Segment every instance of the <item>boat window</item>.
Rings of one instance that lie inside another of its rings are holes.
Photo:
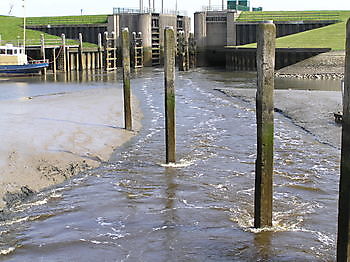
[[[13,54],[13,50],[12,49],[8,49],[7,52],[8,55],[12,55]]]
[[[12,51],[14,51],[14,54],[17,54],[17,50],[16,49]]]
[[[0,54],[6,54],[6,53],[5,49],[0,49]]]

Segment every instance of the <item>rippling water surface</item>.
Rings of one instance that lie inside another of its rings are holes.
[[[164,166],[164,135],[163,76],[162,69],[141,72],[132,82],[133,91],[139,99],[144,113],[143,128],[139,134],[115,152],[110,161],[61,185],[41,193],[29,202],[14,208],[12,216],[9,220],[0,222],[0,260],[9,261],[241,261],[333,261],[335,257],[339,161],[339,150],[315,141],[312,135],[293,125],[290,121],[277,113],[275,117],[274,227],[260,230],[253,229],[254,168],[256,145],[256,129],[254,105],[226,96],[214,89],[222,87],[255,87],[255,74],[234,75],[227,73],[203,70],[177,74],[177,150],[178,164],[174,166]],[[94,88],[101,86],[114,87],[112,82],[92,82],[87,83]]]

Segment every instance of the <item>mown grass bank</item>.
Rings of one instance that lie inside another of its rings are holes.
[[[0,16],[0,32],[2,44],[8,43],[19,44],[23,44],[23,18],[16,17],[10,16]],[[58,25],[58,21],[64,21],[61,19],[65,19],[66,24],[70,24],[70,22],[73,24],[88,24],[88,20],[91,23],[98,21],[105,21],[107,16],[102,16],[87,16],[65,17],[47,17],[27,18],[27,25],[35,25],[50,25],[47,22],[55,20]],[[27,45],[33,45],[40,44],[40,38],[43,33],[44,37],[47,42],[57,42],[57,43],[61,41],[60,37],[34,30],[26,29],[26,41]],[[85,43],[85,47],[93,47],[97,45],[89,43]],[[77,41],[67,40],[67,44],[77,44]],[[31,22],[36,21],[37,24]],[[56,23],[50,23],[53,25]]]
[[[338,15],[339,19],[338,18],[339,22],[328,26],[287,36],[276,39],[276,47],[279,48],[330,48],[333,50],[345,50],[346,30],[346,23],[350,16],[350,11],[322,11],[329,14],[333,13]],[[243,47],[256,47],[256,43],[242,46]],[[276,20],[272,15],[265,20]],[[309,16],[313,12],[309,11],[305,13]],[[320,13],[320,11],[313,11],[316,13]],[[279,15],[285,12],[278,12]]]
[[[9,42],[16,44],[17,44],[17,42],[23,43],[23,19],[21,18],[9,16],[0,16],[0,33],[2,41],[2,44]],[[38,40],[38,44],[40,39],[40,35],[44,33],[41,32],[27,29],[26,32],[26,39],[33,39]],[[47,34],[44,34],[45,39],[55,40],[59,40],[59,38],[55,36]]]

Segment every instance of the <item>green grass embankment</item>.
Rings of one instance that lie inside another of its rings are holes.
[[[10,16],[0,16],[0,32],[2,44],[8,43],[12,43],[17,45],[18,41],[21,45],[23,42],[23,18],[14,17]],[[59,43],[62,38],[35,30],[26,29],[26,40],[27,45],[35,45],[40,44],[40,40],[41,34],[44,34],[45,41],[49,44],[54,42]],[[90,20],[88,21],[92,21],[91,16],[85,16],[86,20],[83,19],[83,16],[79,16],[80,22]],[[67,39],[67,44],[78,44],[77,41]],[[46,17],[38,17],[37,19],[41,21],[41,22],[48,21]],[[96,45],[89,43],[84,43],[84,46],[89,47],[95,47]],[[77,19],[75,19],[75,24],[80,24]],[[68,17],[65,16],[67,24],[68,24]],[[27,22],[31,20],[31,18],[27,18]],[[70,21],[74,20],[70,16]],[[102,21],[100,17],[98,21]],[[57,17],[61,19],[63,17]],[[45,25],[49,25],[46,22]]]
[[[276,47],[279,48],[330,48],[333,50],[345,50],[346,30],[346,23],[350,16],[350,11],[322,11],[323,13],[325,12],[329,14],[333,13],[338,15],[340,22],[324,27],[295,34],[278,38],[276,41]],[[241,47],[250,47],[255,48],[257,44],[248,44]],[[271,16],[270,19],[265,20],[278,20]],[[320,13],[320,11],[313,11],[316,13]],[[306,13],[310,16],[310,11]],[[280,14],[285,12],[279,12]]]
[[[85,15],[81,16],[68,16],[46,17],[31,17],[27,18],[27,24],[30,25],[68,25],[89,24],[103,24],[108,22],[108,15]]]

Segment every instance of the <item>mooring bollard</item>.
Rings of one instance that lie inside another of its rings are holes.
[[[175,121],[175,47],[176,49],[174,29],[171,27],[166,27],[164,31],[164,55],[165,63],[164,61],[165,81],[165,113],[166,143],[166,163],[176,163],[176,134],[175,130],[176,126]]]
[[[342,136],[341,161],[340,174],[340,179],[338,209],[338,225],[337,248],[337,261],[349,261],[350,255],[350,181],[350,18],[347,23],[346,44],[345,72],[343,101]]]
[[[272,214],[273,192],[273,162],[274,118],[273,114],[274,110],[273,96],[274,88],[275,45],[276,29],[274,23],[265,23],[258,26],[257,39],[258,48],[257,49],[257,65],[258,79],[256,99],[257,138],[257,150],[255,186],[254,225],[255,228],[269,227],[272,226]]]
[[[122,54],[123,62],[122,60],[123,68],[123,82],[124,104],[124,109],[125,125],[125,129],[128,130],[132,130],[132,123],[131,104],[131,100],[130,79],[130,39],[129,32],[128,28],[124,28],[122,31]]]

